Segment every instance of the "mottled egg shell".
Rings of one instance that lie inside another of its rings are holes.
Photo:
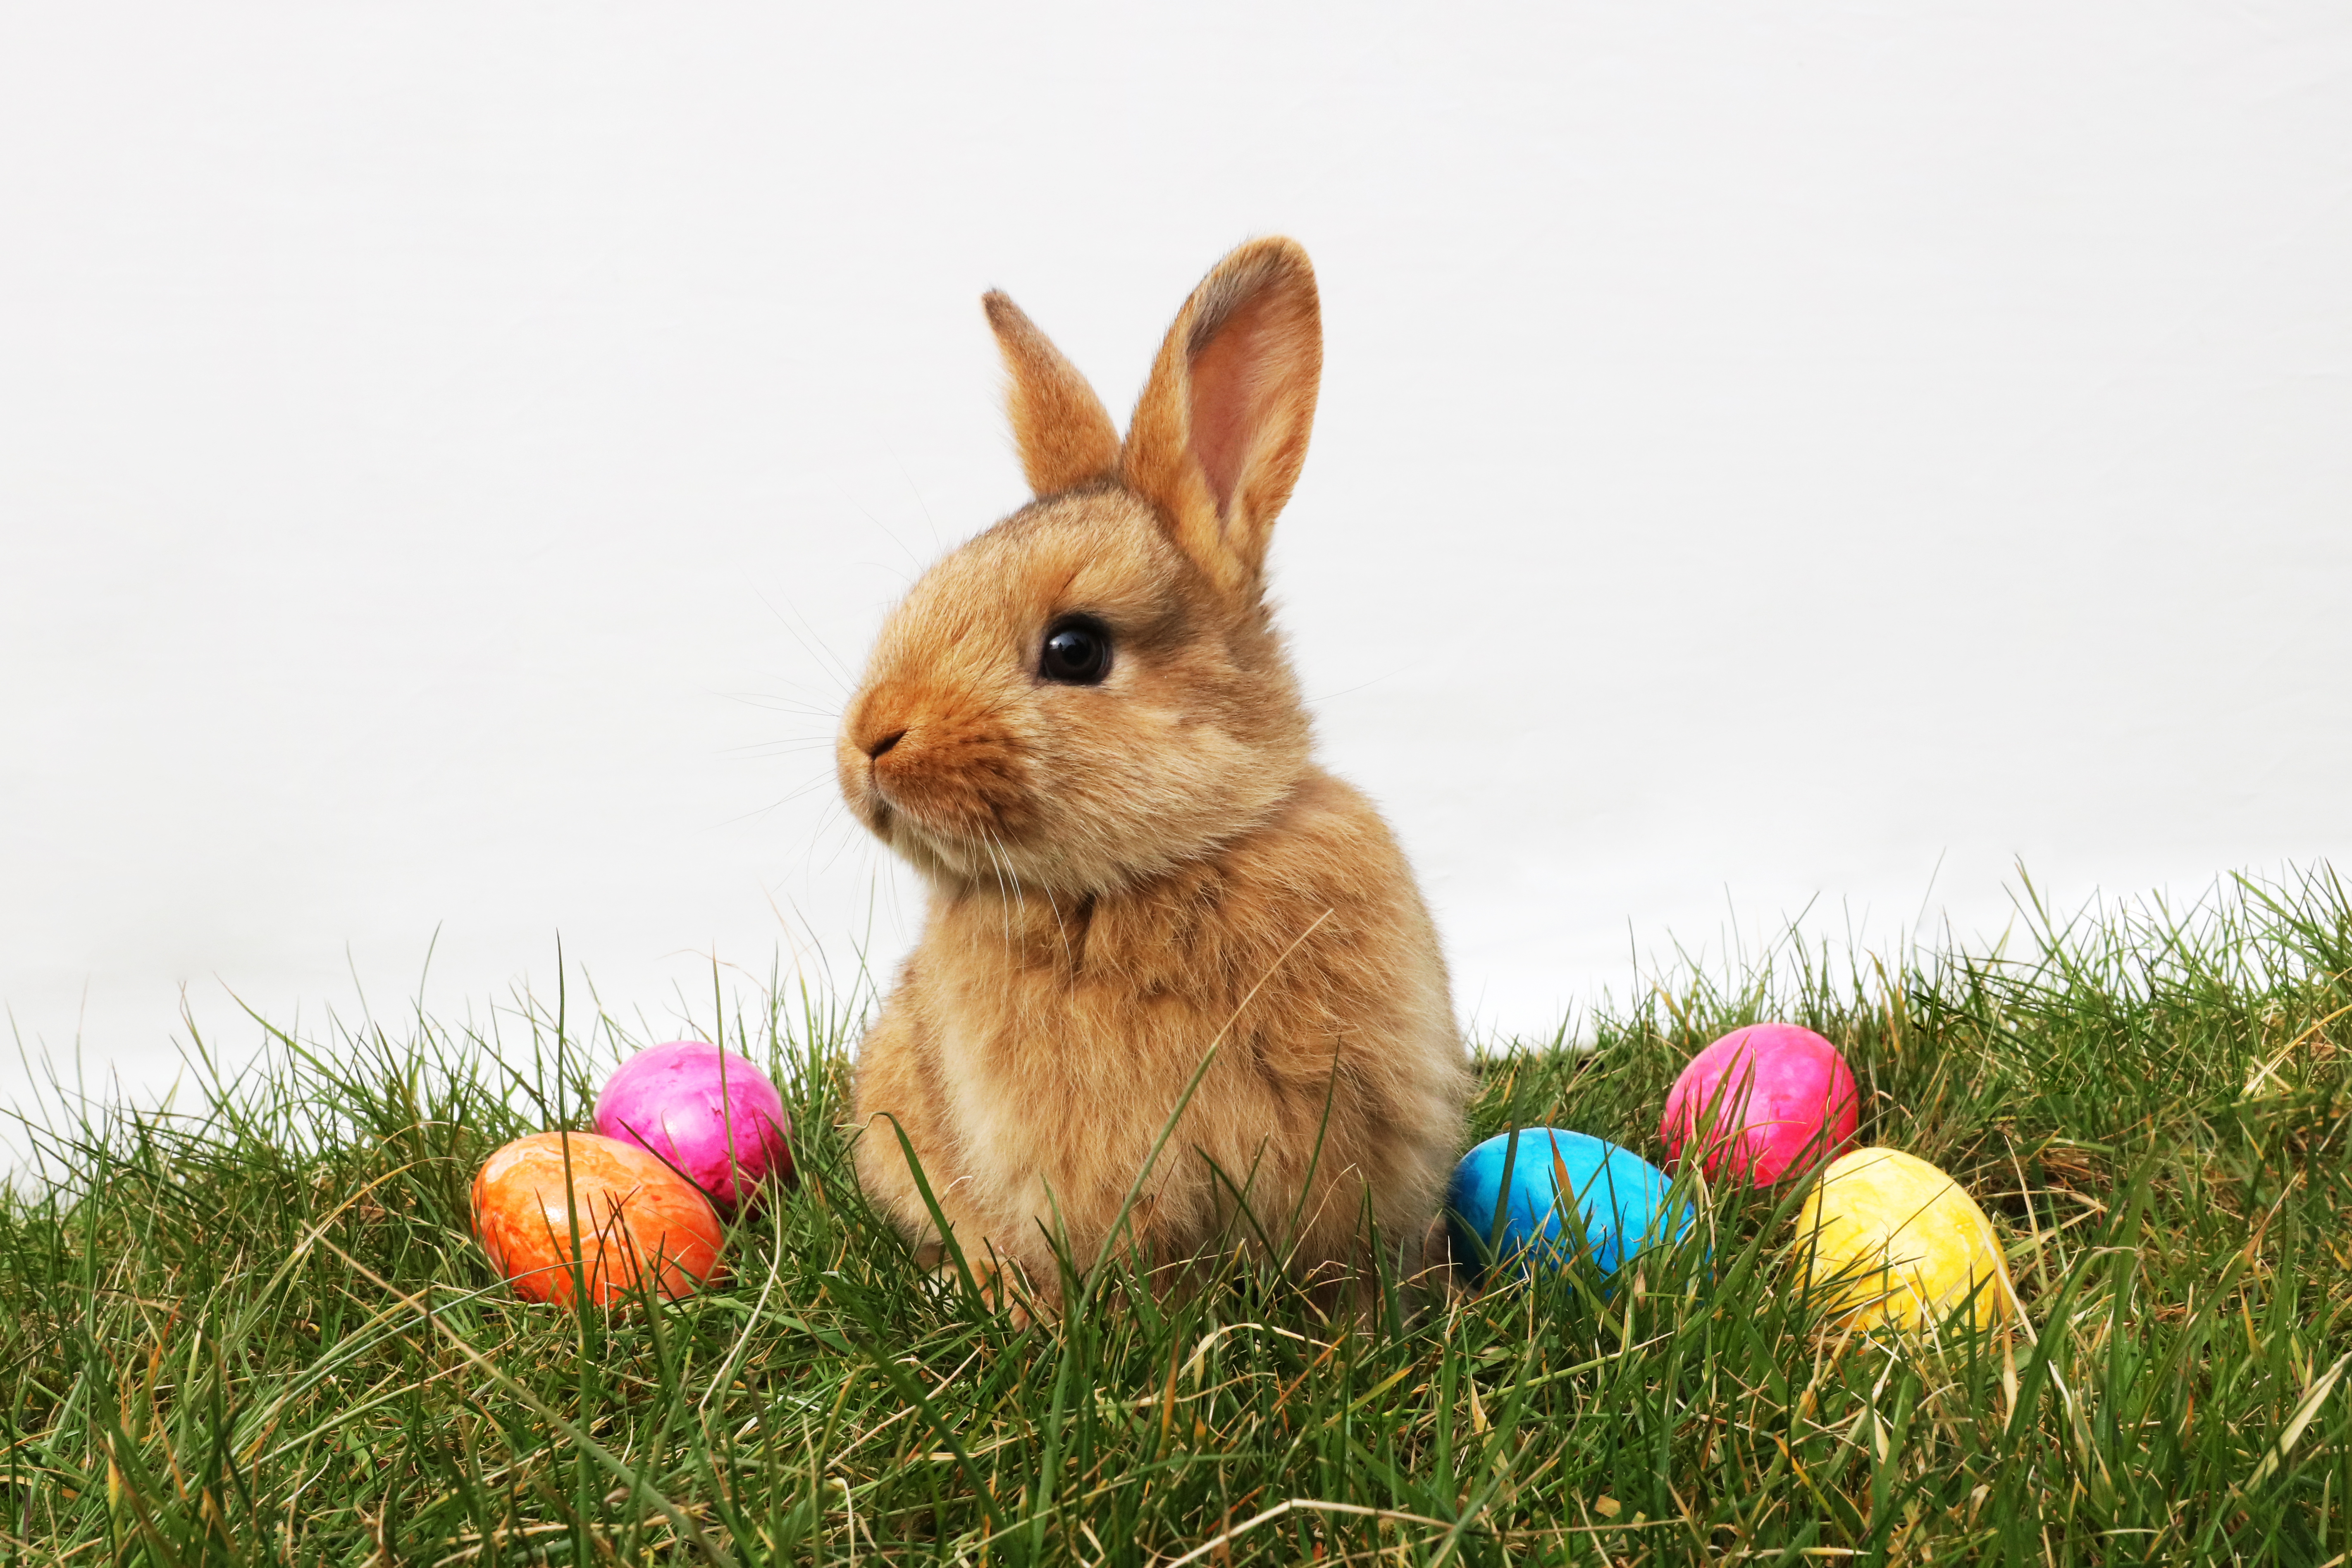
[[[1851,1146],[1858,1128],[1859,1096],[1853,1076],[1835,1047],[1821,1035],[1798,1026],[1773,1023],[1740,1028],[1710,1044],[1686,1065],[1668,1097],[1661,1131],[1674,1160],[1681,1161],[1686,1142],[1697,1138],[1705,1151],[1703,1167],[1710,1177],[1733,1177],[1769,1185],[1789,1173],[1836,1157]]]
[[[707,1042],[682,1040],[654,1046],[634,1056],[608,1080],[595,1105],[595,1124],[600,1134],[642,1146],[681,1172],[727,1213],[745,1196],[769,1180],[789,1185],[794,1173],[789,1143],[790,1120],[776,1085],[747,1059]]]
[[[722,1235],[719,1220],[705,1195],[640,1147],[593,1134],[551,1132],[530,1135],[500,1147],[487,1160],[473,1186],[472,1202],[475,1233],[490,1259],[518,1294],[529,1300],[571,1305],[574,1290],[572,1230],[578,1231],[580,1272],[588,1300],[602,1306],[630,1298],[646,1277],[666,1299],[687,1295],[714,1277]]]
[[[1843,1325],[1864,1330],[1884,1325],[1910,1330],[1942,1326],[1966,1305],[1975,1327],[1990,1327],[2011,1315],[2012,1300],[2000,1242],[1984,1213],[1954,1180],[1932,1164],[1894,1149],[1873,1147],[1851,1152],[1830,1165],[1800,1212],[1798,1236],[1809,1283]]]
[[[1490,1251],[1496,1265],[1558,1267],[1575,1254],[1578,1236],[1563,1228],[1563,1211],[1576,1213],[1583,1244],[1605,1273],[1664,1233],[1664,1210],[1671,1183],[1664,1173],[1629,1150],[1573,1131],[1538,1128],[1495,1135],[1475,1146],[1459,1162],[1448,1192],[1448,1217],[1457,1254],[1475,1278],[1483,1276]],[[1688,1229],[1694,1217],[1686,1207],[1672,1229],[1676,1237]],[[1507,1164],[1509,1200],[1501,1202]],[[1490,1249],[1499,1205],[1501,1228]]]

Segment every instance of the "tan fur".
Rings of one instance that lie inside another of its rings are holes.
[[[1196,289],[1171,327],[1131,421],[1120,469],[1127,486],[1159,507],[1181,546],[1223,587],[1234,592],[1256,589],[1274,519],[1286,502],[1303,465],[1319,384],[1321,347],[1318,298],[1306,252],[1292,240],[1273,237],[1244,246],[1228,256]]]
[[[1117,465],[1120,444],[1118,433],[1097,395],[1071,363],[1004,293],[992,290],[983,297],[983,310],[997,338],[1009,377],[1008,411],[1025,478],[1036,496],[1049,496],[1108,476]]]
[[[926,931],[858,1055],[856,1166],[871,1198],[920,1246],[940,1241],[891,1128],[902,1128],[964,1253],[1016,1266],[1048,1303],[1059,1284],[1048,1237],[1059,1230],[1079,1268],[1092,1263],[1187,1083],[1216,1045],[1200,1088],[1145,1184],[1133,1230],[1151,1262],[1181,1263],[1218,1244],[1267,1247],[1303,1277],[1345,1273],[1367,1262],[1367,1216],[1412,1267],[1459,1144],[1467,1078],[1436,937],[1403,857],[1369,802],[1309,763],[1309,724],[1262,595],[1265,542],[1303,463],[1319,374],[1319,319],[1311,268],[1296,243],[1270,238],[1235,250],[1198,288],[1171,327],[1123,447],[1105,452],[1108,416],[1066,360],[1000,294],[987,307],[1013,381],[1009,401],[1024,469],[1041,498],[947,556],[919,581],[886,624],[836,748],[844,797],[867,826],[923,873],[931,888]],[[1057,685],[1038,674],[1048,626],[1074,612],[1108,626],[1115,652],[1101,685]]]

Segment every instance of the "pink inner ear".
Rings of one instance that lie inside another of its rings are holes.
[[[1190,447],[1202,468],[1221,518],[1229,515],[1233,500],[1252,455],[1265,399],[1263,366],[1281,319],[1266,293],[1239,305],[1221,324],[1210,342],[1191,358]]]

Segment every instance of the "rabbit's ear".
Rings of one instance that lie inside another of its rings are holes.
[[[982,301],[1010,376],[1007,404],[1020,461],[1034,496],[1045,498],[1111,475],[1118,466],[1120,449],[1118,432],[1098,397],[1077,370],[1004,293],[991,290]]]
[[[1229,592],[1254,591],[1260,578],[1272,524],[1292,492],[1305,458],[1319,384],[1321,344],[1318,299],[1311,267],[1303,248],[1288,238],[1270,237],[1247,243],[1226,257],[1198,287],[1171,327],[1131,422],[1119,464],[1126,485],[1160,508],[1180,547]]]

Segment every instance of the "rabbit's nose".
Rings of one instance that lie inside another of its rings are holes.
[[[866,743],[864,749],[869,759],[877,760],[899,742],[908,731],[902,728],[877,737]]]

